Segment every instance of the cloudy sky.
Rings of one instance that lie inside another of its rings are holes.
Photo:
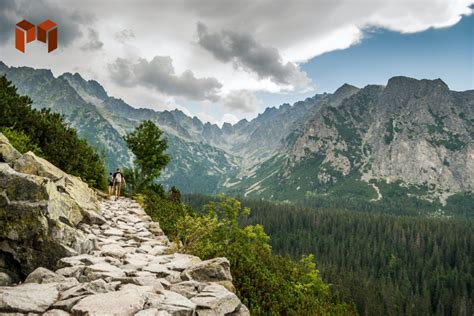
[[[135,107],[147,107],[159,110],[179,108],[189,115],[196,115],[204,121],[233,123],[242,118],[253,118],[267,106],[277,106],[285,102],[291,103],[317,93],[333,91],[345,82],[362,87],[370,83],[384,84],[393,75],[404,75],[420,78],[441,78],[454,90],[474,89],[474,31],[473,0],[261,0],[234,0],[104,1],[0,0],[0,60],[11,66],[28,66],[51,69],[56,76],[64,72],[79,72],[84,78],[96,80],[103,85],[110,95],[121,98]],[[59,48],[48,55],[43,43],[35,42],[27,45],[25,55],[14,49],[13,38],[15,24],[22,19],[37,23],[49,18],[59,25]]]

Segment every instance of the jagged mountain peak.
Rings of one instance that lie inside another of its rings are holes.
[[[221,129],[222,129],[223,133],[227,133],[228,134],[232,132],[233,131],[232,126],[233,128],[232,124],[228,123],[229,122],[224,122]]]
[[[235,124],[235,125],[244,124],[250,122],[245,118],[243,119],[242,119]]]
[[[417,79],[404,76],[396,76],[389,79],[386,88],[386,92],[403,93],[410,93],[416,92],[425,93],[429,89],[437,89],[447,91],[449,91],[449,87],[445,82],[438,78],[433,80],[427,79]]]
[[[163,129],[170,145],[170,153],[174,158],[163,180],[168,185],[179,185],[185,192],[208,193],[223,191],[275,199],[304,197],[306,193],[316,194],[321,187],[344,181],[346,176],[358,177],[362,174],[368,179],[398,179],[410,183],[435,185],[443,189],[450,188],[452,192],[473,187],[472,181],[464,175],[472,174],[472,148],[474,91],[452,92],[442,80],[421,80],[400,76],[391,78],[386,85],[368,85],[360,89],[345,83],[333,93],[317,94],[302,101],[268,108],[252,120],[243,119],[235,124],[225,123],[222,127],[208,122],[204,123],[196,116],[191,117],[179,109],[160,111],[145,108],[139,109],[131,106],[121,99],[107,96],[104,88],[94,80],[84,80],[80,74],[66,73],[56,80],[50,71],[23,67],[8,67],[1,63],[0,69],[23,93],[31,96],[36,107],[48,107],[63,114],[75,128],[95,146],[108,149],[112,166],[123,164],[131,158],[121,136],[134,128],[141,121],[150,119]]]
[[[94,80],[86,80],[77,72],[73,74],[69,72],[67,72],[58,77],[65,80],[83,97],[90,102],[95,100],[91,100],[90,97],[91,96],[101,101],[105,100],[109,97],[103,86]]]
[[[359,88],[349,84],[348,83],[344,83],[342,86],[337,89],[336,90],[333,95],[336,96],[345,96],[350,95],[358,91],[359,89]]]

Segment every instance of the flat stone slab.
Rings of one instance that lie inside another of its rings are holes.
[[[153,263],[149,265],[144,267],[143,270],[143,271],[147,271],[155,274],[159,277],[165,277],[171,274],[172,272],[167,268],[164,265],[156,263]]]
[[[185,297],[177,293],[170,291],[164,290],[160,290],[158,294],[151,293],[147,293],[147,306],[150,307],[155,308],[166,311],[173,315],[187,315],[191,316],[194,315],[196,308],[196,304],[191,301]]]
[[[121,258],[125,256],[127,252],[124,248],[117,244],[108,244],[103,246],[102,245],[101,252],[106,256],[110,256],[116,258]]]
[[[103,232],[103,235],[110,236],[121,236],[123,235],[123,231],[119,229],[115,228],[111,228],[106,230]]]
[[[92,295],[86,297],[73,306],[72,311],[75,315],[117,315],[130,316],[143,309],[145,302],[146,302],[144,292],[126,289],[119,291]]]
[[[94,280],[102,278],[120,278],[125,276],[125,273],[119,268],[115,266],[105,262],[100,263],[96,264],[86,267],[84,270],[84,276],[89,280]]]
[[[59,293],[57,288],[59,284],[55,283],[42,284],[30,283],[26,283],[13,287],[0,287],[0,311],[22,312],[26,313],[31,312],[41,313],[46,311],[57,300]]]

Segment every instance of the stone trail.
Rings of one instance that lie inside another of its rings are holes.
[[[172,253],[169,241],[160,228],[158,223],[154,222],[135,201],[128,199],[121,199],[117,201],[100,201],[103,222],[92,224],[80,223],[78,228],[87,235],[94,245],[94,250],[89,253],[59,259],[58,269],[54,272],[44,268],[38,268],[28,275],[24,283],[9,287],[0,287],[0,315],[136,315],[140,316],[157,315],[249,315],[248,310],[233,292],[232,278],[227,258],[217,258],[205,261],[191,255],[176,253]]]

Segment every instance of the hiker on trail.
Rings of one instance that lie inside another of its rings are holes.
[[[111,194],[112,196],[113,190],[114,181],[114,177],[112,173],[112,172],[110,172],[108,178],[108,197],[110,198]]]
[[[126,182],[124,177],[119,168],[118,167],[115,173],[114,172],[113,179],[114,179],[113,183],[115,187],[115,200],[118,200],[120,196],[121,187],[122,181],[126,186]]]

